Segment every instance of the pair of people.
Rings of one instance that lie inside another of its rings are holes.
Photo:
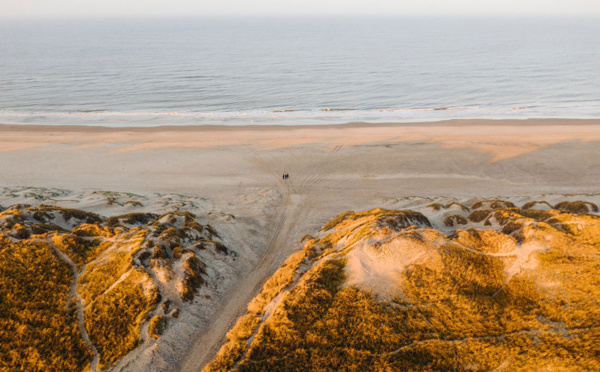
[[[282,177],[284,180],[289,178],[289,174],[283,174],[283,177]]]

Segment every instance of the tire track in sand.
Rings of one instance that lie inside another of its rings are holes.
[[[285,187],[285,196],[274,231],[269,241],[267,248],[256,265],[229,294],[227,299],[216,311],[209,323],[208,327],[197,336],[196,340],[183,361],[179,366],[179,371],[199,371],[211,361],[225,341],[226,334],[233,326],[239,317],[246,313],[247,305],[259,292],[267,278],[279,267],[279,263],[289,255],[285,247],[290,244],[289,239],[290,233],[294,226],[294,222],[299,211],[298,204],[294,203],[289,187]]]

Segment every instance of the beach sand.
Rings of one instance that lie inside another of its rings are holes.
[[[226,296],[220,299],[205,326],[178,351],[179,369],[196,370],[207,362],[218,348],[227,331],[263,283],[298,245],[302,235],[316,232],[322,224],[340,212],[378,207],[397,208],[421,207],[436,200],[458,200],[467,202],[479,198],[502,197],[517,203],[542,198],[553,202],[582,199],[597,201],[600,190],[600,120],[541,119],[537,120],[458,120],[429,123],[393,124],[356,124],[317,126],[213,126],[134,128],[114,128],[71,126],[32,126],[0,125],[0,187],[6,187],[0,204],[27,200],[20,194],[12,199],[8,195],[19,186],[65,189],[88,196],[94,190],[129,192],[139,195],[148,210],[166,195],[184,195],[196,200],[195,213],[211,213],[209,219],[219,231],[225,231],[225,243],[240,254],[239,276],[229,285]],[[121,213],[120,209],[100,208],[100,204],[74,202],[68,206],[97,211],[105,215]],[[289,179],[282,180],[283,173],[289,173]]]
[[[241,187],[288,187],[292,193],[303,194],[315,192],[319,195],[344,199],[371,198],[372,190],[382,196],[497,195],[549,192],[595,192],[599,167],[600,120],[529,120],[523,121],[457,120],[445,122],[405,124],[357,124],[322,126],[264,126],[242,127],[210,126],[188,127],[122,128],[66,126],[0,126],[0,181],[3,186],[19,185],[146,192],[180,192],[211,197],[214,192],[235,193]],[[285,171],[292,176],[287,183],[280,178]]]

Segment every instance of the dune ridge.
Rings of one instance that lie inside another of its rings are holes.
[[[583,201],[558,202],[552,209],[536,209],[535,205],[549,206],[547,202],[525,203],[526,208],[518,208],[511,201],[481,200],[467,206],[457,205],[464,216],[486,207],[487,218],[443,231],[436,229],[423,212],[374,209],[358,213],[344,212],[326,224],[315,238],[307,235],[302,251],[295,254],[266,282],[260,294],[249,303],[247,312],[228,333],[225,345],[203,371],[305,370],[309,371],[360,370],[382,371],[395,370],[517,370],[542,368],[594,370],[600,367],[596,340],[600,337],[598,295],[598,254],[600,250],[600,222],[595,204]],[[455,209],[456,203],[427,205],[426,210]]]
[[[174,211],[160,215],[140,212],[104,218],[95,213],[41,204],[35,206],[15,204],[0,212],[0,242],[3,259],[1,281],[10,283],[0,295],[11,300],[3,304],[3,328],[15,332],[7,338],[2,334],[3,343],[11,352],[2,351],[1,369],[24,368],[28,370],[94,370],[119,369],[133,363],[139,368],[169,368],[177,354],[160,336],[171,323],[171,338],[193,333],[203,317],[215,310],[211,298],[221,296],[225,284],[232,279],[237,253],[222,244],[218,233],[210,224],[200,225],[193,213]],[[62,270],[56,278],[63,287],[50,286],[47,296],[63,303],[64,310],[49,314],[33,310],[44,306],[44,299],[37,294],[45,290],[33,286],[24,298],[14,298],[18,277],[42,284],[45,270]],[[60,344],[65,338],[56,327],[62,326],[55,319],[70,321],[73,334],[68,339],[78,351],[52,350],[53,345]],[[27,258],[27,266],[10,267],[10,260],[22,260],[32,254],[42,254],[43,261]],[[155,358],[139,358],[159,347],[168,348]],[[27,331],[27,327],[35,329],[38,323],[42,334],[56,334],[55,338]],[[20,343],[31,343],[36,356],[24,350]],[[27,304],[19,311],[19,301]],[[41,326],[40,318],[47,322]],[[35,342],[35,336],[43,340]]]

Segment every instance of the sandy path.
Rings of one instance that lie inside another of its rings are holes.
[[[73,282],[70,289],[70,293],[76,301],[78,320],[78,325],[83,339],[93,353],[93,358],[90,365],[89,370],[93,372],[98,371],[97,367],[99,360],[99,354],[89,337],[84,321],[84,311],[83,300],[77,289],[77,285],[80,273],[75,264],[66,254],[59,250],[51,240],[52,236],[48,236],[50,240],[49,244],[57,256],[70,265],[74,274]]]
[[[281,265],[293,251],[297,242],[295,238],[307,227],[302,221],[306,220],[306,215],[318,209],[314,203],[317,192],[315,187],[326,185],[325,177],[347,159],[337,157],[325,159],[308,156],[304,158],[291,156],[291,158],[265,155],[255,157],[251,160],[261,172],[268,175],[273,181],[278,180],[276,187],[283,197],[267,248],[251,271],[241,279],[237,287],[230,292],[229,296],[215,313],[209,324],[209,328],[200,333],[196,341],[178,367],[179,371],[199,371],[212,360],[225,340],[226,333],[231,329],[239,317],[245,314],[250,300],[258,294],[264,283]],[[285,172],[291,175],[287,180],[280,179]]]
[[[256,265],[240,282],[236,288],[232,290],[229,297],[216,312],[209,323],[210,327],[201,333],[180,366],[180,371],[199,371],[212,359],[224,341],[226,333],[235,323],[238,318],[245,314],[247,305],[253,297],[257,295],[268,277],[278,268],[289,252],[289,236],[293,228],[301,206],[297,201],[297,195],[290,194],[291,182],[285,182],[284,187],[285,196],[281,205],[278,219],[267,248]]]

